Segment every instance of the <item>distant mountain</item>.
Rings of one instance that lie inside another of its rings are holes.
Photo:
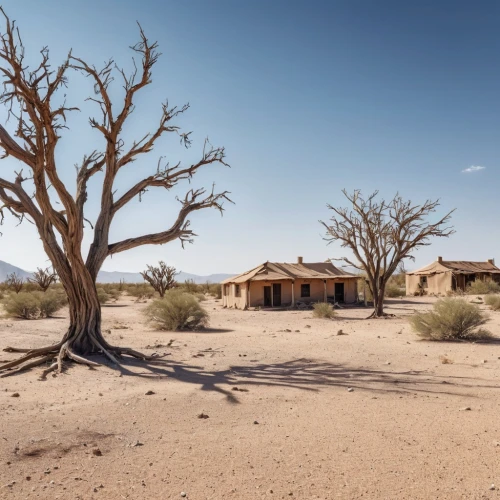
[[[0,282],[6,281],[7,275],[14,273],[23,278],[27,278],[32,276],[32,273],[23,270],[6,262],[0,261]]]
[[[97,281],[101,283],[118,283],[123,280],[126,283],[141,283],[144,281],[140,273],[124,272],[113,271],[115,272],[99,271]],[[187,280],[192,280],[198,284],[206,283],[208,281],[211,283],[218,283],[227,278],[235,275],[233,274],[225,274],[221,273],[217,274],[213,274],[206,276],[195,275],[189,273],[181,272],[176,277],[177,282],[182,283]]]
[[[124,272],[112,272],[102,271],[99,272],[97,281],[101,283],[118,283],[121,281],[128,283],[141,283],[144,281],[140,273]],[[198,284],[206,283],[208,281],[211,283],[218,283],[227,278],[235,275],[233,274],[224,274],[222,273],[203,276],[182,272],[176,277],[178,282],[182,283],[187,280],[192,280]],[[31,277],[33,273],[26,271],[3,261],[0,261],[0,282],[5,281],[8,275],[14,272],[25,279]]]

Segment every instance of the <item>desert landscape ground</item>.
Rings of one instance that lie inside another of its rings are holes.
[[[397,315],[392,319],[364,320],[369,309],[342,308],[335,320],[313,319],[311,311],[247,311],[224,309],[212,298],[203,303],[210,313],[210,329],[200,332],[161,332],[146,324],[141,312],[146,305],[124,296],[115,305],[103,307],[104,332],[110,342],[166,356],[157,364],[127,361],[127,370],[117,370],[108,365],[94,370],[68,363],[66,372],[39,382],[39,369],[0,380],[0,498],[103,499],[209,499],[334,498],[407,499],[491,499],[499,497],[500,477],[500,343],[445,343],[421,341],[409,328],[406,317],[416,310],[430,309],[435,297],[415,297],[389,300],[387,312]],[[42,346],[60,339],[69,322],[64,312],[56,319],[32,321],[0,319],[0,346]],[[489,331],[500,337],[500,312],[490,312]],[[0,358],[4,362],[15,356],[2,351]]]

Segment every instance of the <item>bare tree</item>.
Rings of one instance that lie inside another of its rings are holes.
[[[391,201],[377,200],[378,190],[365,199],[359,190],[350,195],[343,189],[343,193],[351,205],[351,208],[337,208],[327,205],[335,213],[328,223],[320,221],[327,230],[326,240],[330,242],[339,241],[342,247],[350,249],[354,255],[355,261],[345,257],[338,259],[357,269],[364,271],[374,303],[374,310],[370,317],[384,317],[384,295],[387,282],[405,259],[414,259],[412,252],[422,246],[428,245],[431,237],[448,237],[454,232],[452,227],[448,226],[453,210],[434,223],[427,222],[428,216],[436,211],[440,201],[426,201],[421,205],[415,205],[410,201],[405,201],[397,194]]]
[[[24,280],[21,276],[17,275],[18,274],[14,272],[8,275],[7,275],[5,283],[9,289],[10,289],[14,290],[17,295],[22,289],[24,285]]]
[[[176,286],[175,276],[178,274],[175,267],[166,265],[164,261],[160,261],[158,267],[147,265],[147,270],[140,273],[144,279],[146,281],[152,286],[155,291],[159,293],[160,297],[164,297],[166,291]]]
[[[56,273],[48,268],[44,269],[40,268],[37,268],[37,272],[33,273],[33,278],[27,278],[30,283],[36,284],[40,287],[43,292],[46,292],[50,285],[57,282],[57,273]]]
[[[225,148],[213,147],[206,139],[200,161],[187,166],[158,162],[156,170],[119,195],[114,180],[122,169],[152,150],[158,139],[166,134],[176,134],[187,148],[191,143],[190,132],[183,133],[172,121],[188,109],[188,104],[178,109],[163,103],[155,129],[127,145],[121,132],[134,110],[134,100],[151,82],[152,70],[160,55],[156,43],[150,42],[139,25],[140,41],[131,49],[138,58],[130,75],[117,67],[112,59],[99,69],[70,53],[56,70],[50,65],[48,48],[42,48],[39,64],[30,69],[25,60],[25,48],[15,23],[0,9],[6,21],[5,31],[0,38],[0,73],[3,85],[0,101],[7,106],[9,118],[14,118],[16,123],[15,135],[20,143],[0,125],[0,146],[5,155],[17,159],[22,167],[11,180],[0,178],[0,220],[7,210],[21,221],[27,219],[35,225],[45,250],[68,296],[70,316],[70,327],[59,343],[44,348],[29,350],[6,348],[11,352],[26,352],[23,357],[0,367],[3,371],[15,367],[25,368],[51,361],[50,370],[61,369],[64,357],[89,365],[97,365],[82,356],[93,353],[102,353],[115,364],[123,354],[145,359],[144,355],[128,348],[110,346],[101,333],[101,311],[96,289],[96,275],[107,257],[147,244],[161,245],[176,240],[190,243],[195,235],[190,229],[190,216],[196,211],[213,207],[222,213],[224,200],[229,200],[228,193],[202,189],[190,189],[181,200],[179,210],[164,231],[110,242],[110,230],[114,216],[132,200],[142,196],[150,188],[162,188],[169,191],[184,180],[190,181],[199,170],[210,164],[225,164]],[[64,90],[71,72],[81,73],[93,83],[95,93],[86,100],[98,106],[99,117],[89,119],[90,127],[102,137],[102,149],[90,151],[77,167],[75,193],[60,178],[60,168],[67,169],[67,165],[58,165],[57,154],[60,137],[66,126],[66,115],[76,109],[65,104]],[[102,172],[100,210],[93,227],[93,239],[86,257],[82,254],[88,181]],[[111,103],[112,85],[115,74],[122,80],[124,101]],[[55,208],[60,203],[62,210]]]

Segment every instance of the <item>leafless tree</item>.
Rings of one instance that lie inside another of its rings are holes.
[[[7,275],[5,283],[9,289],[10,289],[14,290],[17,295],[22,289],[24,285],[24,280],[21,276],[17,275],[18,274],[14,272],[8,275]]]
[[[166,291],[176,286],[175,276],[178,274],[175,267],[166,265],[164,261],[160,261],[158,267],[147,265],[147,270],[141,273],[142,277],[152,286],[155,291],[159,293],[160,297],[164,297]]]
[[[22,167],[11,179],[0,177],[0,220],[7,211],[22,221],[26,218],[35,225],[45,250],[68,296],[70,316],[70,327],[60,342],[43,348],[30,350],[7,348],[9,352],[25,352],[24,357],[3,365],[0,370],[22,369],[48,362],[52,363],[49,370],[61,370],[64,357],[88,365],[97,365],[83,356],[93,353],[102,353],[117,365],[122,354],[145,359],[144,355],[128,348],[110,346],[101,333],[101,311],[96,289],[96,276],[106,258],[142,245],[167,243],[176,240],[190,243],[195,235],[190,228],[189,217],[196,211],[213,207],[222,213],[224,200],[229,200],[228,193],[202,189],[191,189],[181,198],[179,211],[164,231],[110,242],[110,229],[115,215],[130,202],[152,188],[161,188],[169,191],[184,180],[190,181],[197,172],[205,166],[218,163],[226,165],[224,148],[214,147],[206,140],[200,160],[190,165],[163,163],[161,157],[155,171],[120,194],[115,185],[115,179],[122,169],[152,151],[158,139],[166,134],[176,134],[187,148],[191,143],[190,133],[183,133],[172,121],[188,109],[188,105],[178,108],[163,104],[154,130],[126,145],[122,130],[134,110],[134,99],[151,83],[152,70],[160,55],[156,43],[150,42],[139,25],[140,41],[131,48],[137,59],[130,74],[117,67],[112,59],[99,68],[70,53],[57,69],[50,64],[48,47],[42,48],[39,64],[30,68],[25,59],[25,48],[15,23],[0,9],[6,21],[5,31],[0,37],[0,75],[3,85],[0,101],[7,106],[8,118],[16,120],[15,138],[0,125],[0,146],[5,155],[17,159]],[[102,137],[102,149],[91,150],[77,167],[75,190],[61,180],[60,172],[68,166],[57,164],[60,136],[66,128],[66,116],[77,108],[67,106],[63,90],[72,71],[88,77],[93,84],[95,93],[86,100],[97,105],[99,117],[89,119],[90,127]],[[97,174],[102,175],[101,186],[100,211],[93,227],[93,239],[86,257],[82,254],[88,181]],[[123,102],[111,102],[112,84],[116,75],[123,81]]]
[[[343,190],[344,194],[351,206],[350,208],[337,208],[327,205],[335,213],[328,223],[320,221],[327,230],[326,240],[330,242],[339,241],[342,247],[350,249],[354,255],[355,260],[345,257],[338,259],[357,269],[364,271],[374,302],[374,310],[370,317],[378,318],[384,316],[384,295],[387,282],[405,259],[414,259],[412,252],[422,246],[430,245],[430,237],[448,237],[454,232],[452,227],[448,226],[453,210],[434,223],[427,222],[428,216],[436,211],[440,201],[426,201],[421,205],[415,205],[410,201],[405,201],[398,194],[391,200],[387,202],[383,199],[377,202],[378,190],[365,199],[358,189],[352,195]]]
[[[57,273],[56,273],[48,268],[44,269],[40,268],[37,268],[37,272],[33,273],[33,278],[28,278],[28,281],[39,286],[43,292],[46,292],[50,285],[57,282]]]

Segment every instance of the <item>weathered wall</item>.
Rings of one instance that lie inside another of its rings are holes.
[[[424,286],[426,294],[437,294],[445,295],[448,291],[452,290],[452,273],[450,272],[436,274],[431,276],[427,276],[427,286]],[[406,294],[409,296],[419,291],[420,275],[406,275]]]

